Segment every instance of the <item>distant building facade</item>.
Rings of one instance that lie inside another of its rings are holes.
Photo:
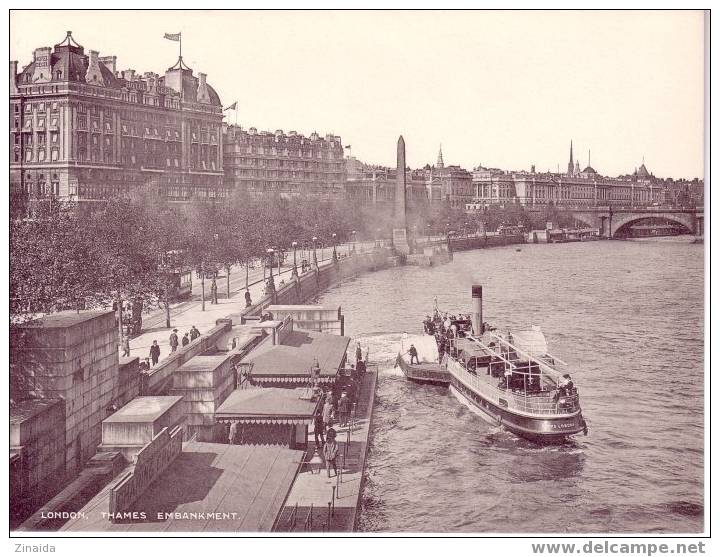
[[[445,203],[454,208],[465,209],[467,204],[471,202],[474,196],[472,176],[467,170],[455,165],[446,166],[443,159],[442,148],[440,148],[436,165],[432,167],[425,166],[425,179],[428,199],[432,204]]]
[[[531,171],[509,172],[480,166],[473,170],[474,199],[465,205],[467,211],[478,211],[489,205],[515,203],[531,208],[545,206],[549,204],[571,206],[645,206],[658,205],[691,206],[702,205],[704,200],[703,180],[684,180],[658,179],[648,171],[644,163],[631,174],[615,177],[602,176],[589,164],[582,170],[573,156],[573,148],[571,143],[569,160],[566,173],[536,172],[534,166]]]
[[[291,130],[287,135],[281,130],[270,132],[259,132],[253,127],[245,130],[237,126],[224,126],[223,153],[226,189],[239,189],[254,194],[277,193],[285,197],[309,196],[327,199],[340,199],[344,196],[345,174],[344,153],[341,137],[330,134],[323,137],[313,132],[308,138]]]
[[[162,196],[174,201],[223,196],[222,109],[220,99],[201,72],[197,75],[179,59],[163,76],[148,71],[141,75],[132,70],[117,71],[115,56],[101,56],[95,51],[86,52],[68,33],[65,40],[53,47],[35,48],[32,62],[18,73],[17,62],[10,62],[10,191],[16,201],[52,197],[84,203],[124,194],[142,186],[154,188]]]
[[[345,198],[352,206],[383,205],[393,205],[395,201],[395,193],[397,169],[393,168],[364,164],[353,157],[345,159],[346,169]],[[406,200],[409,206],[427,202],[426,179],[424,170],[410,170],[406,176]]]

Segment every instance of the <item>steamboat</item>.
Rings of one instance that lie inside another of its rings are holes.
[[[442,315],[435,306],[434,317],[425,319],[425,333],[434,337],[438,347],[438,360],[453,393],[481,411],[489,420],[526,439],[545,444],[561,443],[571,436],[581,433],[587,434],[587,426],[581,410],[579,393],[566,369],[568,364],[549,353],[545,337],[539,328],[502,332],[482,321],[482,286],[472,286],[473,314],[458,317]]]

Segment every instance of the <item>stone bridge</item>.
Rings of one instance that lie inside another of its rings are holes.
[[[606,207],[564,208],[570,211],[574,218],[592,228],[598,229],[602,238],[614,238],[621,229],[648,218],[663,219],[680,225],[686,229],[688,233],[703,235],[704,223],[704,211],[703,207],[687,208],[647,207],[643,208],[633,207]]]

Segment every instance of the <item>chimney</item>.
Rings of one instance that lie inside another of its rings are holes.
[[[476,336],[480,336],[484,333],[482,307],[482,285],[473,285],[471,290],[472,296],[472,326],[473,332]]]
[[[116,67],[116,62],[117,56],[105,56],[99,58],[99,62],[105,66],[114,76],[117,72]]]
[[[52,73],[51,64],[51,55],[52,49],[49,47],[36,48],[34,52],[34,62],[35,66],[32,78],[32,82],[48,82],[52,79],[51,71]]]
[[[197,101],[203,103],[210,103],[210,98],[207,86],[206,79],[206,74],[198,72],[198,78]]]
[[[18,61],[10,61],[9,81],[10,89],[10,94],[16,94],[20,91],[17,86],[17,73]]]
[[[134,81],[135,71],[134,69],[126,69],[128,70],[123,70],[122,75],[123,79],[127,81]]]
[[[90,50],[88,57],[88,68],[86,72],[85,79],[87,83],[93,83],[104,84],[104,82],[101,71],[99,63],[99,52],[94,50]]]

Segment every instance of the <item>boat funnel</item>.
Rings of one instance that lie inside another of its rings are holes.
[[[478,336],[483,334],[482,295],[482,285],[472,285],[472,323],[473,333]]]

